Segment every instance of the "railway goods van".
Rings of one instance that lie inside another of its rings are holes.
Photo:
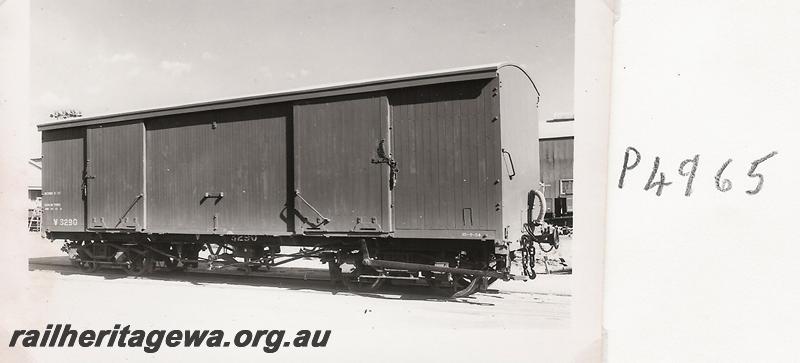
[[[508,268],[515,251],[532,252],[532,243],[557,243],[557,238],[541,220],[544,209],[540,188],[536,107],[539,95],[531,79],[518,65],[498,64],[374,80],[157,109],[74,119],[39,125],[43,146],[43,207],[42,230],[48,239],[62,240],[75,263],[88,270],[115,266],[137,275],[158,269],[213,268],[265,269],[299,258],[315,257],[328,264],[333,278],[352,288],[375,289],[386,281],[415,280],[462,295],[472,293],[497,278],[512,278]],[[294,253],[281,253],[285,246],[295,246]]]

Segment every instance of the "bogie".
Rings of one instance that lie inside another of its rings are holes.
[[[465,296],[477,291],[477,287],[483,286],[480,276],[442,271],[427,271],[428,268],[463,269],[470,271],[502,271],[505,265],[490,261],[502,261],[493,255],[492,243],[476,244],[463,249],[456,245],[445,248],[430,240],[428,245],[437,248],[426,248],[424,243],[397,246],[378,239],[345,239],[334,241],[313,240],[293,252],[283,253],[279,245],[268,239],[235,243],[219,240],[208,242],[171,241],[166,239],[134,240],[120,240],[115,235],[108,239],[86,240],[66,243],[65,249],[70,250],[76,263],[84,272],[95,272],[102,268],[109,269],[121,269],[131,276],[143,276],[156,272],[172,272],[196,268],[219,269],[236,269],[247,272],[264,270],[300,259],[317,259],[323,264],[328,264],[331,281],[354,292],[377,292],[390,281],[399,284],[431,285],[440,293],[456,296]],[[376,262],[387,261],[394,263],[408,264],[408,268],[368,266]]]

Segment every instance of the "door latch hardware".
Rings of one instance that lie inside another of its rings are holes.
[[[397,162],[389,155],[387,153],[385,149],[385,139],[381,139],[378,144],[377,151],[378,158],[373,158],[370,163],[377,164],[386,164],[390,167],[389,187],[392,191],[396,185],[397,181],[397,175],[399,171],[397,166]]]
[[[318,223],[314,224],[309,223],[307,219],[304,219],[304,222],[312,226],[310,228],[317,229],[323,225],[328,224],[331,220],[323,215],[312,205],[304,198],[300,194],[299,190],[295,190],[295,196],[298,198],[315,213],[320,217],[316,219]]]

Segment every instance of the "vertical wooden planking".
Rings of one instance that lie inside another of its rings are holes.
[[[335,222],[324,229],[344,231],[358,230],[357,218],[377,217],[383,229],[459,231],[464,230],[494,230],[499,217],[493,209],[501,194],[494,181],[502,165],[497,154],[501,142],[490,121],[497,106],[491,92],[498,79],[483,78],[300,101],[296,106],[288,103],[241,107],[174,115],[138,122],[114,123],[91,127],[92,142],[86,145],[90,163],[90,173],[101,177],[90,181],[89,213],[104,220],[92,226],[100,228],[141,228],[153,233],[282,234],[295,231],[283,205],[296,203],[291,194],[295,184],[313,205],[324,205],[325,216],[335,216]],[[389,191],[388,166],[372,163],[379,140],[386,139],[386,149],[399,163],[398,188]],[[81,171],[85,157],[81,152],[79,164],[71,169]],[[74,163],[74,152],[64,157],[66,163]],[[206,192],[213,196],[223,193],[223,198],[202,198]],[[53,151],[43,151],[51,161],[56,158]],[[120,217],[137,219],[113,224]],[[70,204],[84,210],[82,201]],[[215,229],[211,221],[213,216],[219,217]],[[308,207],[297,202],[298,211]],[[55,185],[53,180],[43,185]]]
[[[84,152],[84,146],[85,128],[72,128],[43,131],[42,136],[42,205],[43,209],[42,226],[43,231],[64,232],[84,231],[85,227],[85,207],[82,190],[83,178],[83,171],[85,159]]]
[[[390,185],[391,171],[387,166],[380,174],[379,183],[380,183],[382,212],[385,231],[394,231],[391,202],[392,204],[392,191],[393,187]],[[379,112],[381,116],[381,137],[385,139],[387,144],[387,151],[392,159],[394,156],[394,150],[395,144],[391,133],[393,121],[391,117],[388,98],[385,94],[381,94],[379,102]]]
[[[437,220],[441,221],[442,226],[449,229],[455,226],[451,222],[454,216],[451,209],[452,207],[448,196],[450,188],[446,188],[453,184],[447,177],[447,171],[451,164],[447,152],[448,145],[453,141],[447,139],[447,125],[449,120],[452,120],[452,116],[446,106],[448,101],[445,101],[437,103],[436,112],[438,119],[440,115],[449,115],[434,121],[437,127],[436,143],[438,144],[436,148],[438,156],[437,161],[437,172],[438,180],[437,184],[445,188],[436,188],[437,194]]]
[[[141,172],[142,197],[140,201],[142,203],[141,210],[142,215],[140,223],[140,230],[147,230],[147,167],[147,155],[146,132],[146,127],[143,121],[139,124],[141,131],[140,139],[141,145]]]
[[[328,218],[331,222],[320,226],[319,231],[340,232],[366,230],[370,228],[385,229],[386,224],[384,212],[388,203],[384,196],[382,174],[388,166],[370,162],[377,157],[378,142],[385,137],[383,123],[385,119],[381,114],[381,96],[374,93],[354,96],[322,99],[309,103],[296,104],[294,108],[295,178],[296,187],[309,206],[298,197],[295,201],[297,214],[297,232],[314,231],[318,219]],[[372,224],[373,217],[377,220]],[[322,216],[317,215],[316,209]]]
[[[486,107],[480,121],[485,127],[488,141],[486,147],[486,185],[488,185],[488,192],[486,195],[488,206],[487,229],[495,229],[497,236],[503,236],[502,227],[503,183],[495,183],[496,180],[501,180],[502,176],[501,128],[500,123],[492,122],[493,116],[499,116],[500,102],[500,83],[499,78],[495,78],[485,86],[483,94],[489,97],[485,97],[486,103]],[[520,199],[525,195],[519,195]]]
[[[425,140],[426,130],[426,123],[424,117],[424,105],[419,107],[413,107],[409,104],[407,107],[410,112],[410,121],[416,125],[416,132],[413,138],[415,148],[413,156],[416,160],[417,174],[415,184],[404,185],[400,188],[406,192],[409,197],[416,199],[415,209],[404,211],[410,213],[413,221],[414,229],[424,229],[424,223],[426,216],[425,203],[427,196],[424,188],[429,187],[428,174],[426,171],[429,165],[426,159],[428,154],[425,148],[427,144]],[[409,92],[407,101],[411,103],[415,95]],[[398,163],[402,163],[403,156],[397,155]]]
[[[469,140],[470,156],[468,160],[468,164],[470,169],[469,192],[470,206],[474,208],[476,226],[480,226],[484,213],[485,206],[480,203],[480,197],[479,185],[480,181],[479,177],[480,173],[479,157],[483,155],[480,152],[480,144],[482,140],[478,133],[477,120],[477,115],[480,111],[479,106],[479,102],[471,102],[468,106],[469,118],[468,122],[469,128]]]
[[[445,164],[443,168],[444,174],[443,178],[447,183],[448,188],[441,191],[440,198],[443,202],[441,206],[443,210],[444,218],[449,228],[454,229],[456,226],[456,217],[457,213],[453,213],[455,210],[455,203],[453,190],[458,183],[453,179],[454,175],[453,171],[455,162],[454,161],[453,125],[456,121],[452,106],[453,101],[449,100],[443,103],[444,109],[444,113],[452,116],[447,118],[442,122],[443,129],[444,157]]]
[[[235,234],[256,234],[279,235],[288,233],[286,204],[287,180],[287,149],[286,142],[287,117],[290,109],[287,103],[174,116],[152,121],[148,127],[148,185],[147,192],[150,209],[150,230],[157,232]],[[212,197],[204,198],[205,193],[209,193]],[[223,198],[216,198],[220,192]]]
[[[87,128],[87,176],[87,228],[92,229],[129,229],[142,228],[144,224],[144,188],[143,181],[144,173],[142,160],[144,153],[144,146],[142,142],[144,130],[141,122],[135,122]]]
[[[289,231],[287,224],[281,215],[285,215],[287,171],[287,163],[285,139],[287,116],[291,109],[285,104],[278,104],[220,111],[216,113],[217,126],[213,133],[212,146],[214,153],[214,163],[208,167],[216,171],[213,176],[214,180],[215,192],[224,193],[224,197],[214,203],[213,213],[218,216],[217,233],[249,234],[284,234]]]
[[[423,199],[421,200],[423,209],[422,218],[422,228],[427,229],[433,229],[433,226],[438,222],[434,220],[435,217],[433,207],[434,201],[432,200],[433,194],[433,189],[437,187],[434,183],[434,174],[435,166],[433,162],[433,155],[431,135],[432,135],[432,126],[431,103],[425,103],[420,106],[422,114],[419,119],[423,126],[422,131],[422,146],[424,144],[423,159],[421,164],[424,172],[423,184],[417,187],[423,191]],[[423,89],[422,97],[426,96]]]
[[[148,230],[157,233],[188,233],[195,234],[212,232],[211,223],[213,212],[211,208],[214,200],[202,200],[203,193],[215,191],[213,176],[216,171],[212,169],[214,164],[213,135],[212,123],[214,120],[212,112],[202,112],[154,119],[147,122],[147,181]]]
[[[457,210],[461,207],[461,215],[455,212],[454,228],[463,228],[471,226],[471,221],[467,217],[467,213],[463,207],[464,195],[463,154],[463,150],[464,144],[462,134],[462,120],[463,116],[461,109],[463,101],[459,100],[453,100],[452,103],[453,120],[452,125],[452,156],[453,174],[452,179],[454,183],[452,188],[453,208]]]
[[[497,164],[488,159],[499,135],[491,136],[486,133],[495,131],[483,123],[492,119],[485,114],[492,109],[491,93],[486,92],[487,80],[470,81],[404,89],[392,91],[389,96],[394,124],[393,131],[396,142],[396,157],[400,170],[400,182],[394,192],[394,219],[397,230],[433,230],[448,231],[471,230],[496,230],[495,226],[489,224],[495,220],[493,203],[489,212],[487,205],[496,198],[489,177],[497,172],[493,169]]]
[[[476,205],[473,196],[475,192],[474,188],[475,182],[474,173],[475,169],[472,162],[475,154],[473,135],[474,135],[474,128],[472,127],[474,110],[472,107],[474,103],[461,101],[460,104],[462,134],[461,145],[463,151],[462,156],[462,164],[464,173],[461,186],[462,196],[462,205],[465,208],[471,208],[471,206]],[[477,210],[472,211],[476,218],[473,219],[472,227],[477,219]]]
[[[476,161],[477,174],[476,183],[477,186],[483,186],[487,182],[486,147],[489,136],[486,129],[486,125],[482,122],[485,114],[487,100],[486,97],[480,97],[476,105],[477,109],[474,115],[475,132],[476,140],[476,147],[478,154]],[[475,194],[478,198],[478,202],[481,207],[477,209],[481,228],[488,225],[488,219],[493,207],[488,200],[488,194],[485,189]],[[481,94],[486,94],[486,84]]]

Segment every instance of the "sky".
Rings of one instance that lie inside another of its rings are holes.
[[[386,1],[364,0],[341,1],[269,0],[210,1],[78,0],[35,0],[31,2],[31,82],[30,87],[32,139],[38,147],[35,124],[53,121],[47,116],[56,109],[76,109],[89,116],[229,98],[334,83],[505,61],[521,64],[531,74],[541,94],[539,121],[573,113],[574,21],[574,1],[568,0],[494,1]]]

